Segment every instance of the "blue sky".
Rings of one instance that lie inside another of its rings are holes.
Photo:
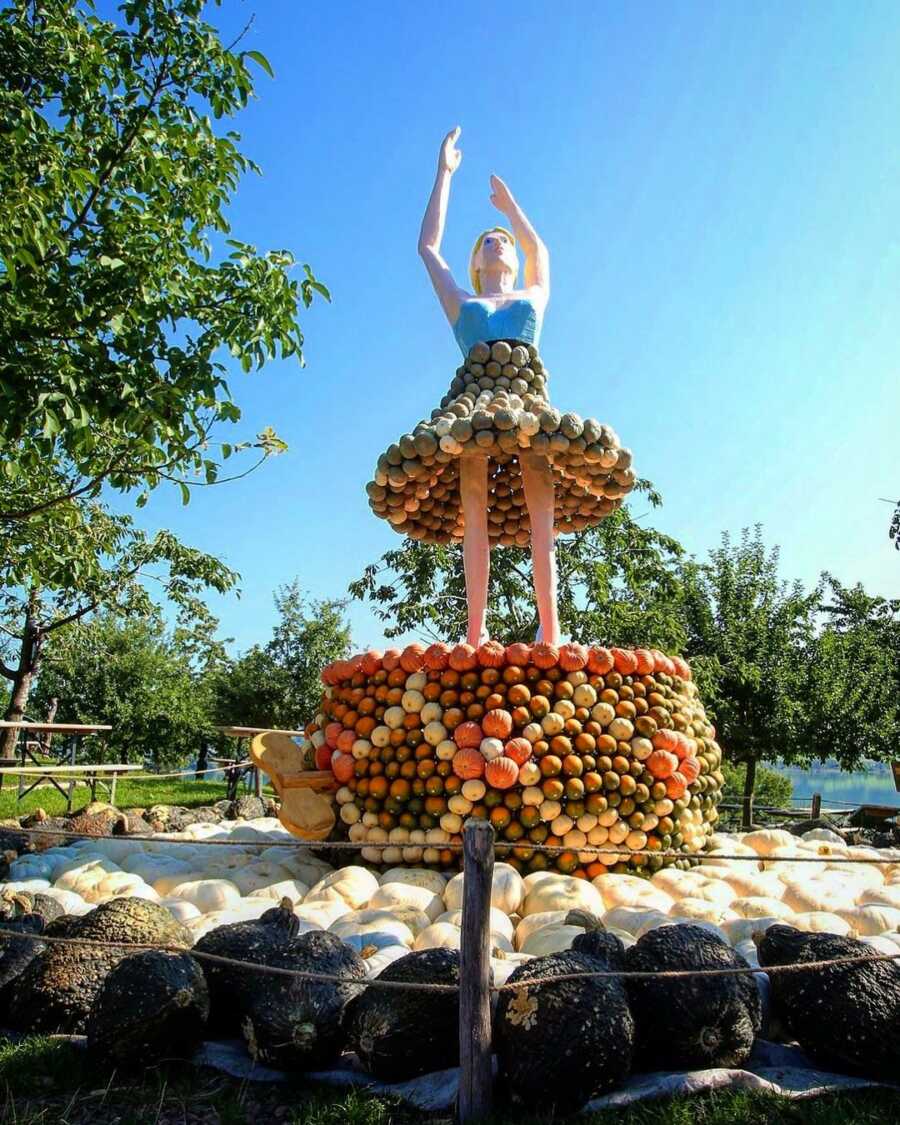
[[[822,569],[888,596],[900,592],[900,558],[886,538],[890,507],[878,498],[900,496],[898,284],[900,277],[900,23],[894,3],[612,3],[299,4],[291,0],[224,1],[212,16],[229,39],[256,10],[244,47],[265,52],[277,77],[260,76],[257,99],[235,123],[264,176],[244,179],[231,211],[234,235],[264,248],[289,247],[330,286],[334,299],[303,314],[307,368],[285,361],[231,381],[249,434],[272,423],[291,450],[242,482],[199,492],[189,507],[160,492],[140,518],[145,525],[171,527],[242,572],[242,595],[211,602],[239,648],[267,638],[274,619],[271,590],[296,576],[314,597],[341,596],[352,578],[400,539],[369,511],[363,491],[378,452],[438,404],[459,354],[415,250],[443,132],[460,123],[463,162],[453,184],[445,253],[461,281],[474,235],[499,218],[488,201],[488,175],[505,177],[550,249],[553,287],[542,343],[554,403],[612,424],[666,500],[653,521],[700,556],[723,532],[762,522],[767,542],[781,544],[783,575],[812,583]],[[381,628],[364,606],[353,606],[350,616],[357,644],[381,643]]]

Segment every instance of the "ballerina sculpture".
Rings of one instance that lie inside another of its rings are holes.
[[[492,175],[490,200],[510,224],[490,228],[477,237],[469,260],[471,292],[458,285],[441,252],[452,178],[461,164],[460,127],[449,132],[441,144],[435,181],[422,223],[418,249],[465,360],[437,410],[384,452],[367,487],[371,508],[399,532],[416,539],[439,543],[463,540],[468,617],[467,642],[476,647],[487,639],[486,617],[491,546],[531,544],[534,585],[542,639],[553,646],[559,643],[555,535],[594,525],[618,507],[636,482],[629,453],[609,426],[552,408],[547,396],[548,375],[537,348],[550,291],[549,252],[504,181]],[[516,288],[519,269],[517,243],[524,251],[524,286]]]

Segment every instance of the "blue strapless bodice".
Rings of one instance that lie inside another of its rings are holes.
[[[453,327],[454,334],[464,355],[479,341],[514,340],[537,345],[540,335],[543,315],[529,298],[519,298],[492,312],[480,298],[469,298],[461,304],[459,315]]]

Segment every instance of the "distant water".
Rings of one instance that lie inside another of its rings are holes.
[[[808,770],[792,767],[780,767],[778,772],[788,776],[793,784],[794,805],[802,806],[801,798],[809,798],[816,792],[821,793],[824,806],[832,805],[836,808],[856,806],[863,804],[877,804],[900,807],[900,795],[895,788],[890,767],[887,763],[872,763],[866,770],[852,773],[842,771],[833,763],[818,764]]]

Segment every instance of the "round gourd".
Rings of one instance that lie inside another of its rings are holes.
[[[604,911],[603,901],[598,891],[588,882],[563,875],[551,875],[548,879],[544,879],[529,891],[519,911],[523,916],[553,910],[567,910],[581,909],[600,917]]]
[[[726,920],[721,923],[721,929],[732,947],[737,947],[747,941],[752,941],[755,935],[762,935],[771,925],[782,924],[784,920],[778,917],[770,916],[758,918],[735,918]]]
[[[900,931],[900,909],[884,905],[870,903],[839,911],[839,915],[851,928],[859,936],[873,936]]]
[[[397,882],[398,883],[383,883],[374,893],[369,901],[369,907],[389,910],[399,908],[412,908],[425,914],[433,921],[444,912],[444,902],[441,896],[424,887]]]
[[[241,898],[240,892],[234,883],[223,879],[206,879],[179,884],[177,888],[177,898],[195,905],[201,913],[226,910],[237,905]]]
[[[812,911],[812,912],[795,914],[791,923],[795,928],[804,932],[836,934],[840,936],[853,936],[853,927],[841,917],[834,913],[822,911]]]
[[[769,916],[787,920],[793,917],[793,911],[783,900],[764,897],[751,896],[733,900],[729,907],[737,914],[748,919],[764,918]]]
[[[330,897],[325,892],[332,892],[344,900],[351,909],[357,909],[366,905],[379,886],[377,877],[368,869],[358,866],[349,866],[328,874],[313,885],[303,904],[316,901],[322,897]]]
[[[294,913],[301,923],[305,923],[319,929],[327,930],[331,924],[339,918],[351,912],[351,909],[344,899],[338,896],[330,900],[324,899],[311,902],[306,902],[294,908]]]
[[[522,878],[516,870],[507,863],[495,863],[492,880],[491,905],[509,915],[518,912],[523,900],[525,890]],[[444,902],[448,911],[458,910],[462,908],[464,877],[462,872],[450,879],[444,893]]]
[[[423,887],[430,890],[433,894],[443,896],[448,880],[438,872],[423,868],[390,868],[379,877],[380,884],[401,883],[416,887]]]
[[[679,921],[684,920],[710,922],[720,927],[726,920],[736,920],[741,917],[726,906],[718,904],[702,898],[682,898],[673,904],[669,912],[669,917]]]
[[[770,856],[776,849],[785,848],[794,850],[798,841],[792,834],[782,829],[761,829],[744,835],[741,840],[744,845],[752,848],[759,856]]]
[[[284,879],[280,881],[262,886],[250,892],[247,897],[252,898],[258,897],[278,902],[285,898],[289,899],[294,905],[300,905],[309,891],[309,887],[298,880]]]
[[[509,916],[495,907],[491,907],[489,924],[491,931],[503,936],[513,943],[515,926]],[[436,918],[434,922],[446,922],[461,928],[462,920],[462,910],[445,911]]]
[[[542,927],[529,935],[520,948],[520,952],[532,956],[544,956],[571,948],[572,942],[579,936],[585,933],[584,927],[573,925],[568,925],[563,922]]]

